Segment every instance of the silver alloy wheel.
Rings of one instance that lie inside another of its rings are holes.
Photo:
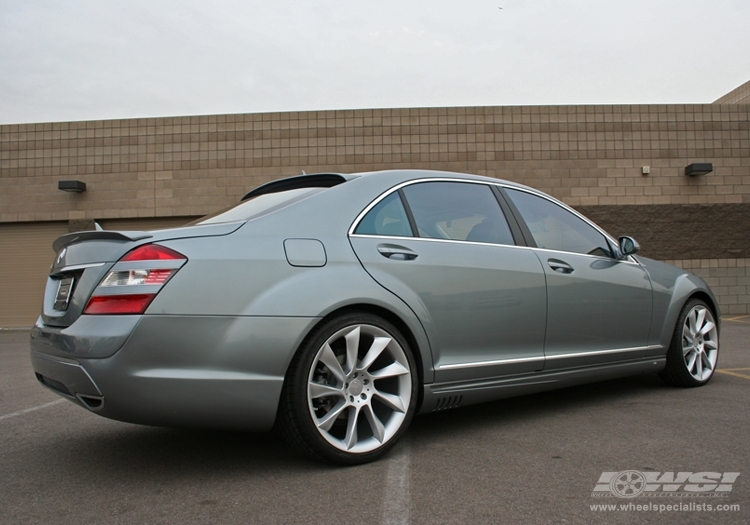
[[[380,448],[396,434],[406,418],[412,395],[412,376],[406,354],[396,339],[383,329],[367,324],[356,324],[337,331],[320,347],[313,361],[308,378],[307,395],[308,407],[315,426],[322,437],[329,443],[341,451],[352,453],[366,453]]]
[[[682,348],[685,364],[688,372],[695,379],[702,382],[707,381],[713,373],[718,357],[718,336],[716,324],[710,310],[700,303],[691,309],[685,319],[682,334]]]

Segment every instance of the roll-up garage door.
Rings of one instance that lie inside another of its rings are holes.
[[[41,311],[42,301],[49,269],[55,255],[51,245],[57,237],[68,233],[68,222],[40,222],[36,223],[0,223],[0,328],[32,327]],[[99,221],[102,228],[110,230],[151,230],[183,226],[197,217],[166,217],[162,218],[104,219]]]
[[[68,222],[40,222],[36,223],[0,223],[0,327],[6,328],[31,327],[40,314],[45,286],[50,267],[55,256],[52,246],[53,241],[58,237],[68,233]]]

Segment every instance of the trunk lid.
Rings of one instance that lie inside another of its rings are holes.
[[[52,244],[57,254],[50,270],[45,291],[42,312],[42,319],[45,325],[63,328],[69,326],[79,318],[96,287],[120,258],[135,247],[145,244],[177,239],[221,236],[231,234],[243,225],[244,221],[237,222],[191,226],[146,232],[142,231],[91,231],[70,233],[59,238]]]

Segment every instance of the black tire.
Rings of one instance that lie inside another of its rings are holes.
[[[678,318],[675,329],[667,355],[667,363],[665,369],[658,374],[668,384],[681,387],[695,387],[705,385],[712,378],[718,362],[719,346],[719,337],[718,328],[711,309],[706,303],[698,299],[691,299],[684,306]]]
[[[294,357],[287,374],[280,404],[278,426],[286,440],[311,457],[333,463],[347,465],[363,464],[378,459],[392,449],[407,429],[415,412],[419,388],[414,356],[405,338],[391,323],[371,313],[345,313],[323,323],[309,334]]]

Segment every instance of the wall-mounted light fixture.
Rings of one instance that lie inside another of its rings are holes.
[[[62,180],[58,182],[58,189],[63,191],[77,193],[81,193],[86,191],[86,183],[81,181],[75,180]]]
[[[685,175],[690,177],[705,175],[713,171],[713,167],[712,163],[695,163],[688,165],[685,169]]]

